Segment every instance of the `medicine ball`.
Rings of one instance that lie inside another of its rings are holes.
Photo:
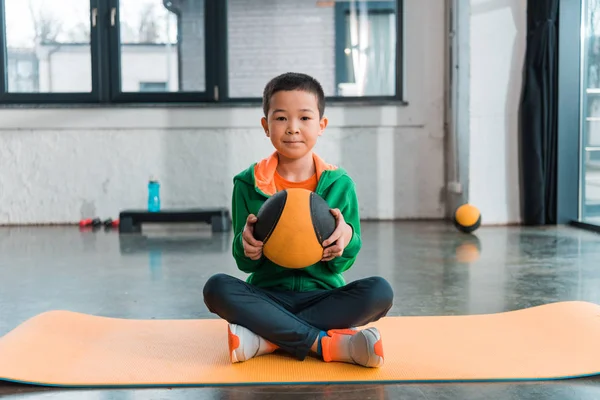
[[[293,188],[278,192],[265,201],[259,210],[254,228],[254,237],[258,240],[263,242],[263,255],[279,266],[296,269],[307,267],[321,260],[323,253],[322,243],[329,238],[335,229],[336,224],[335,217],[331,214],[329,205],[323,198],[311,191],[299,188]]]
[[[453,218],[455,227],[459,230],[466,233],[471,233],[480,227],[481,221],[481,215],[479,210],[475,207],[469,204],[464,204],[457,208],[454,214]]]

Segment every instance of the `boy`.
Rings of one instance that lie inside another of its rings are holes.
[[[379,277],[372,277],[345,284],[342,273],[352,266],[361,247],[359,211],[354,183],[344,170],[326,163],[311,150],[328,124],[324,115],[324,95],[321,85],[309,75],[288,73],[275,77],[264,88],[262,127],[276,149],[274,153],[235,176],[232,201],[232,215],[234,234],[232,254],[240,270],[251,274],[246,282],[225,274],[213,275],[204,286],[204,301],[210,311],[228,321],[228,337],[231,362],[239,362],[281,349],[303,361],[310,351],[327,362],[345,362],[370,367],[380,367],[383,363],[383,351],[380,333],[374,328],[359,330],[355,328],[377,320],[386,315],[392,304],[393,292],[387,281]],[[336,230],[323,244],[325,248],[321,262],[303,269],[288,269],[276,265],[262,255],[262,244],[253,238],[253,228],[259,208],[268,197],[282,189],[300,187],[314,191],[327,201],[336,219]]]

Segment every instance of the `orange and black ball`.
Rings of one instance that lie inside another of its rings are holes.
[[[321,196],[309,190],[298,188],[293,188],[278,192],[265,201],[257,213],[257,220],[254,227],[254,237],[258,240],[263,242],[263,252],[264,256],[281,267],[296,269],[308,267],[322,259],[324,249],[322,244],[334,232],[336,223],[335,218],[331,213],[329,205]]]
[[[479,210],[475,207],[469,204],[464,204],[457,208],[453,216],[453,221],[456,228],[461,231],[467,233],[472,233],[480,227],[481,223],[481,214]]]

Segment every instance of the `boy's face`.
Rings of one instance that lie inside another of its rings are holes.
[[[327,124],[327,118],[319,118],[318,101],[317,96],[304,91],[294,90],[292,91],[280,91],[271,96],[269,111],[267,118],[263,117],[261,122],[264,129],[278,153],[289,159],[300,159],[310,152],[323,132]]]

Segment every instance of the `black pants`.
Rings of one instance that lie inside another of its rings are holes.
[[[320,331],[358,327],[377,320],[386,315],[392,305],[393,297],[393,290],[387,281],[380,277],[371,277],[351,282],[343,287],[331,290],[319,290],[307,292],[280,291],[256,287],[234,277],[224,274],[216,274],[207,281],[204,288],[204,301],[209,310],[230,323],[241,325],[293,355],[302,360],[307,356]]]

